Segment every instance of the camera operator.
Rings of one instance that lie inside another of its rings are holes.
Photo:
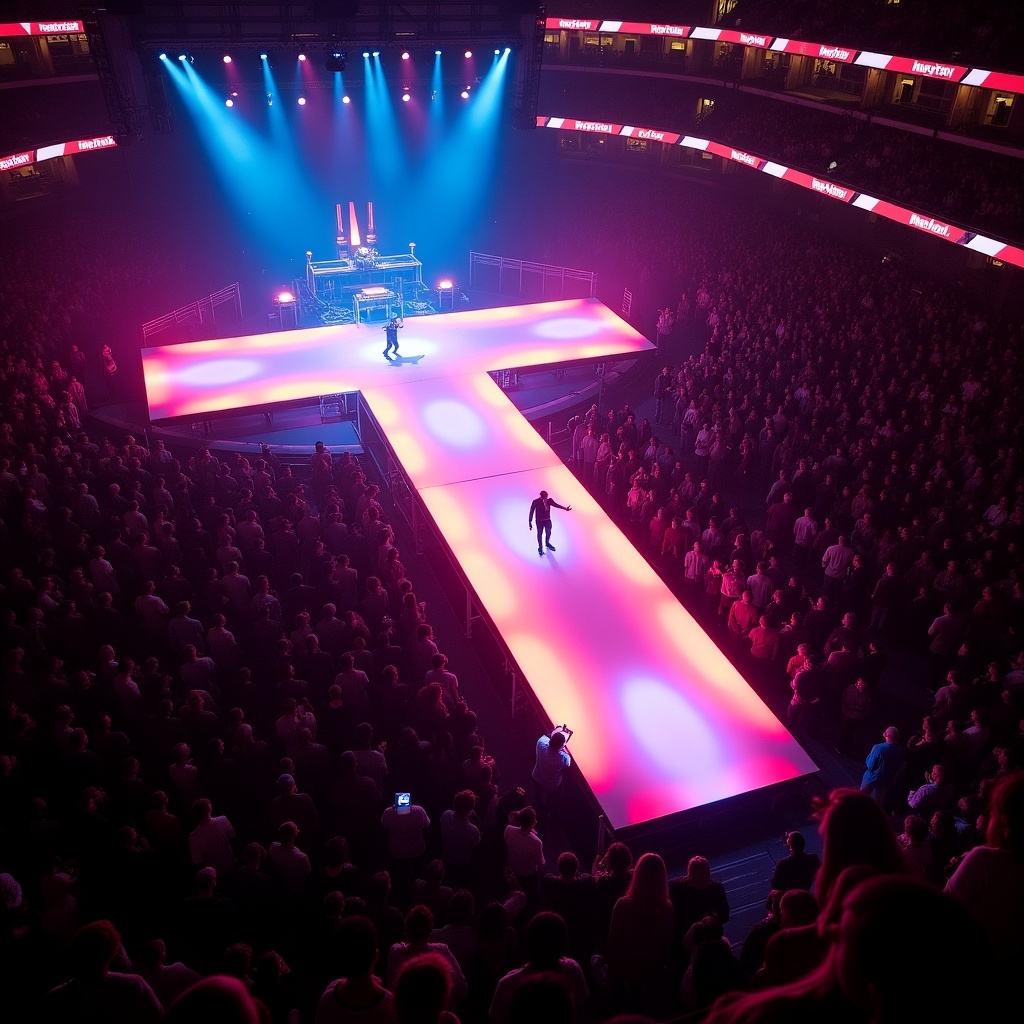
[[[537,740],[535,764],[532,773],[535,786],[537,810],[544,825],[548,825],[561,811],[564,772],[570,767],[572,760],[566,746],[573,731],[562,725],[543,735]]]

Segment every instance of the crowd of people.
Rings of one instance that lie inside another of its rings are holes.
[[[615,842],[591,865],[565,849],[550,863],[550,795],[501,770],[482,737],[502,724],[478,721],[414,587],[369,468],[317,446],[305,467],[282,466],[268,449],[257,459],[96,430],[66,324],[51,326],[51,303],[15,296],[0,333],[0,631],[0,880],[5,999],[15,1018],[179,1021],[226,1007],[220,1019],[333,1022],[525,1021],[540,1014],[584,1022],[630,1011],[662,1020],[685,1012],[717,1021],[884,1020],[919,1012],[957,1021],[990,1011],[1021,952],[1024,651],[1020,570],[1024,491],[1015,350],[1020,328],[977,310],[960,294],[791,227],[751,232],[752,212],[709,200],[699,210],[666,203],[658,231],[638,229],[653,184],[609,208],[608,220],[546,241],[576,267],[576,248],[670,272],[684,292],[664,320],[666,346],[684,332],[707,337],[699,353],[657,368],[650,422],[627,409],[581,411],[573,431],[573,466],[752,680],[808,744],[833,744],[864,761],[860,786],[836,789],[814,807],[823,849],[817,865],[794,834],[776,872],[765,918],[734,948],[723,938],[731,907],[703,856],[674,879],[662,858]],[[916,666],[929,717],[891,702],[884,669],[895,651]],[[884,712],[885,736],[865,731]]]

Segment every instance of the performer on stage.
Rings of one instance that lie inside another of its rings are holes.
[[[532,532],[534,519],[536,516],[538,532],[538,554],[543,556],[545,547],[554,552],[555,548],[550,543],[552,525],[550,508],[554,507],[567,511],[571,511],[571,505],[562,505],[549,498],[547,491],[542,490],[539,497],[532,502],[530,509],[528,523]]]
[[[384,327],[386,334],[387,344],[383,353],[386,358],[390,360],[392,350],[397,357],[399,351],[397,330],[402,326],[396,318],[392,317]]]

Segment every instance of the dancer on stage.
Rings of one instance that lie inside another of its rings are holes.
[[[548,491],[542,490],[539,497],[533,501],[530,507],[528,525],[532,532],[534,518],[536,517],[538,533],[538,554],[543,556],[545,547],[552,551],[556,550],[550,542],[552,524],[550,508],[554,507],[566,511],[571,511],[571,505],[561,505],[548,497]]]
[[[396,318],[392,317],[384,327],[386,334],[387,343],[383,354],[390,362],[392,349],[396,357],[399,351],[397,330],[402,326]]]

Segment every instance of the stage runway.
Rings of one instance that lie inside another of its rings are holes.
[[[383,358],[384,331],[373,325],[326,327],[144,350],[143,362],[151,419],[193,416],[358,389],[509,653],[551,721],[575,729],[569,750],[613,829],[632,826],[800,777],[818,768],[486,372],[495,370],[641,354],[655,347],[598,301],[574,300],[409,318],[399,336],[401,363],[389,366]],[[526,528],[530,503],[543,489],[572,512],[553,511],[555,551],[538,557],[536,534]]]

